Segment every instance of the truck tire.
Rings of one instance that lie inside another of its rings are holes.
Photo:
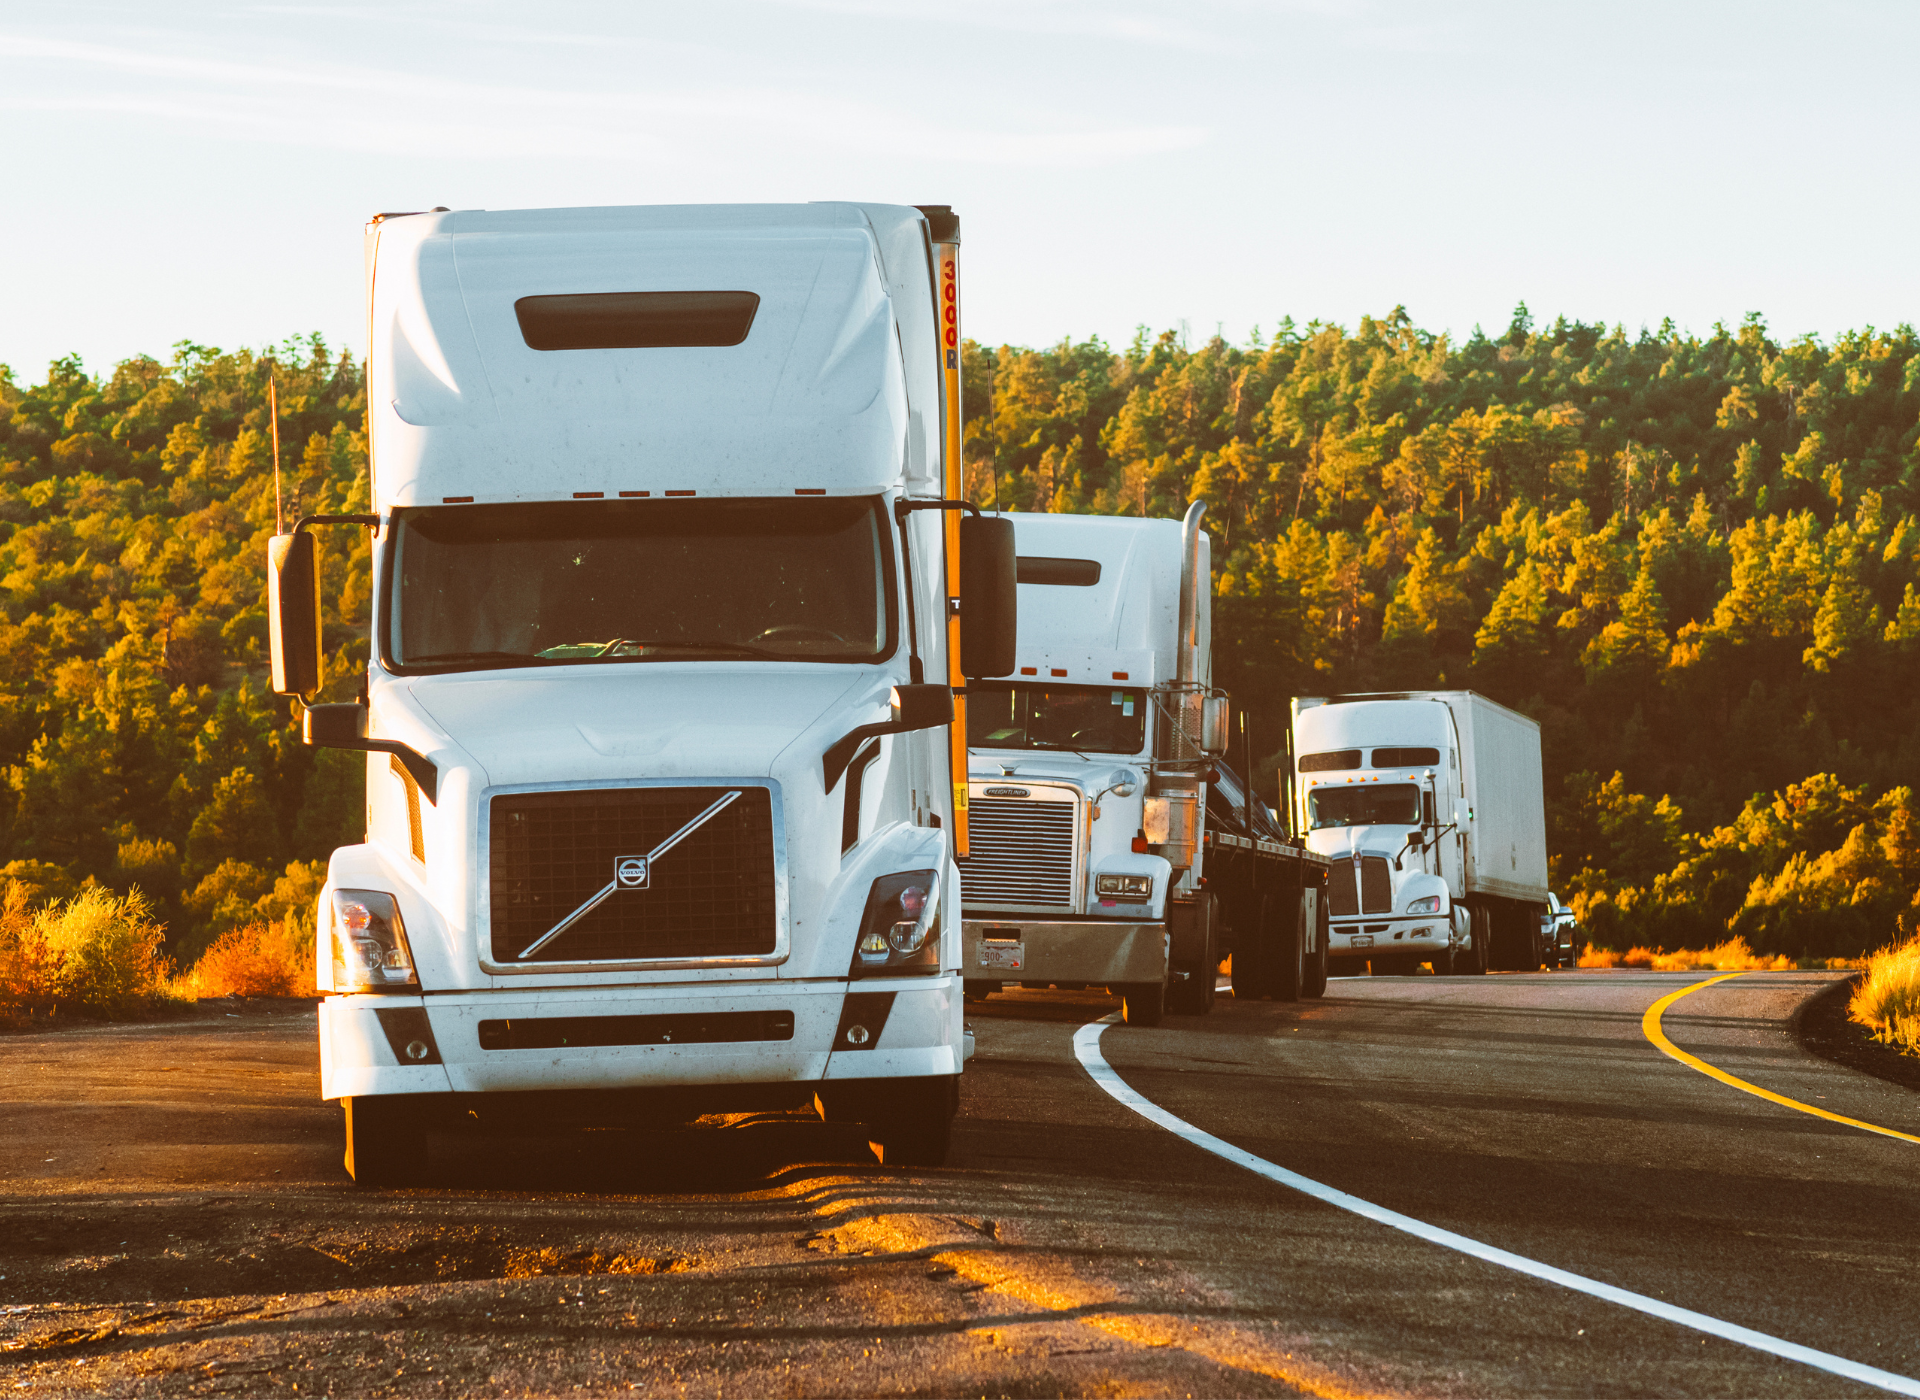
[[[1166,1011],[1166,983],[1152,984],[1125,984],[1116,989],[1122,999],[1122,1019],[1125,1024],[1150,1027],[1161,1025]]]
[[[1317,935],[1315,939],[1315,951],[1308,956],[1306,977],[1302,990],[1303,997],[1311,999],[1323,998],[1327,988],[1329,964],[1328,951],[1328,941],[1330,934],[1330,923],[1325,901],[1316,899]]]
[[[1470,948],[1463,954],[1455,954],[1455,971],[1461,975],[1484,975],[1489,969],[1490,918],[1486,910],[1480,905],[1468,905]]]
[[[897,1097],[873,1115],[880,1121],[868,1123],[869,1145],[882,1165],[893,1167],[937,1167],[943,1165],[951,1149],[952,1123],[958,1107],[958,1075],[907,1082]]]
[[[426,1126],[412,1096],[388,1095],[384,1096],[350,1096],[342,1099],[345,1124],[344,1167],[356,1184],[365,1187],[387,1187],[417,1184],[425,1178],[427,1166]]]
[[[1437,953],[1429,960],[1435,975],[1441,977],[1456,975],[1455,961],[1456,961],[1454,949],[1448,948]]]
[[[1235,1000],[1260,1000],[1272,995],[1274,953],[1269,918],[1272,896],[1262,895],[1258,897],[1257,911],[1249,927],[1236,929],[1236,940],[1232,958],[1231,986]]]
[[[1206,917],[1203,949],[1199,965],[1182,969],[1188,976],[1169,984],[1166,1010],[1182,1015],[1207,1015],[1215,1004],[1219,957],[1217,917]]]
[[[1275,920],[1278,937],[1275,943],[1277,964],[1273,984],[1273,994],[1276,1000],[1296,1003],[1303,994],[1307,974],[1305,951],[1306,936],[1304,898],[1297,893],[1290,902],[1283,899],[1281,915]]]

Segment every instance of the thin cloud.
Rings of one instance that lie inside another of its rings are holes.
[[[1187,148],[1205,141],[1206,129],[1189,125],[1091,127],[1036,123],[1033,130],[938,126],[887,104],[760,85],[646,86],[634,91],[562,90],[468,82],[396,70],[207,57],[0,33],[0,56],[152,78],[165,90],[130,93],[124,84],[90,93],[63,82],[57,92],[37,93],[20,83],[0,103],[3,109],[156,115],[225,129],[229,136],[383,152],[405,149],[438,156],[591,158],[655,164],[704,159],[718,146],[830,146],[869,153],[1020,166],[1087,166]],[[342,107],[323,122],[288,122],[285,99],[288,90],[340,96]]]

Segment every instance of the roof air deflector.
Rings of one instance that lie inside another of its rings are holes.
[[[749,291],[659,291],[526,296],[513,303],[524,341],[535,350],[722,347],[737,345],[746,340],[761,298]]]

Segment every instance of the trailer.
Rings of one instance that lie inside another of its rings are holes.
[[[1325,983],[1327,859],[1289,840],[1225,760],[1228,699],[1211,685],[1209,540],[1200,525],[1205,503],[1193,502],[1183,521],[1056,514],[1014,514],[1020,624],[1012,677],[968,684],[970,853],[963,862],[963,971],[967,996],[982,999],[1008,985],[1104,986],[1121,998],[1128,1023],[1156,1025],[1166,1012],[1203,1015],[1213,1007],[1218,965],[1233,957],[1235,996],[1318,996]]]

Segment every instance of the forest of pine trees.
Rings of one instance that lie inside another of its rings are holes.
[[[1756,317],[1703,337],[1564,322],[1536,328],[1522,306],[1503,335],[1455,342],[1418,329],[1403,310],[1347,328],[1288,323],[1244,346],[1141,334],[1122,351],[1093,340],[1038,350],[966,346],[966,477],[972,499],[1005,509],[1175,515],[1204,497],[1214,541],[1216,678],[1245,707],[1257,778],[1271,796],[1289,695],[1434,686],[1473,687],[1543,723],[1554,878],[1597,942],[1701,946],[1737,933],[1765,952],[1852,954],[1916,929],[1920,862],[1920,343],[1910,327],[1779,344]],[[96,378],[70,357],[26,387],[0,366],[0,871],[54,896],[92,880],[149,895],[182,962],[226,928],[292,911],[313,898],[328,850],[358,834],[361,759],[299,746],[287,704],[266,693],[263,554],[276,517],[267,378],[277,379],[284,510],[347,512],[367,504],[362,367],[311,336],[264,355],[180,344],[167,363],[142,356]],[[331,699],[352,694],[369,610],[367,541],[343,530],[330,537],[324,588]]]

